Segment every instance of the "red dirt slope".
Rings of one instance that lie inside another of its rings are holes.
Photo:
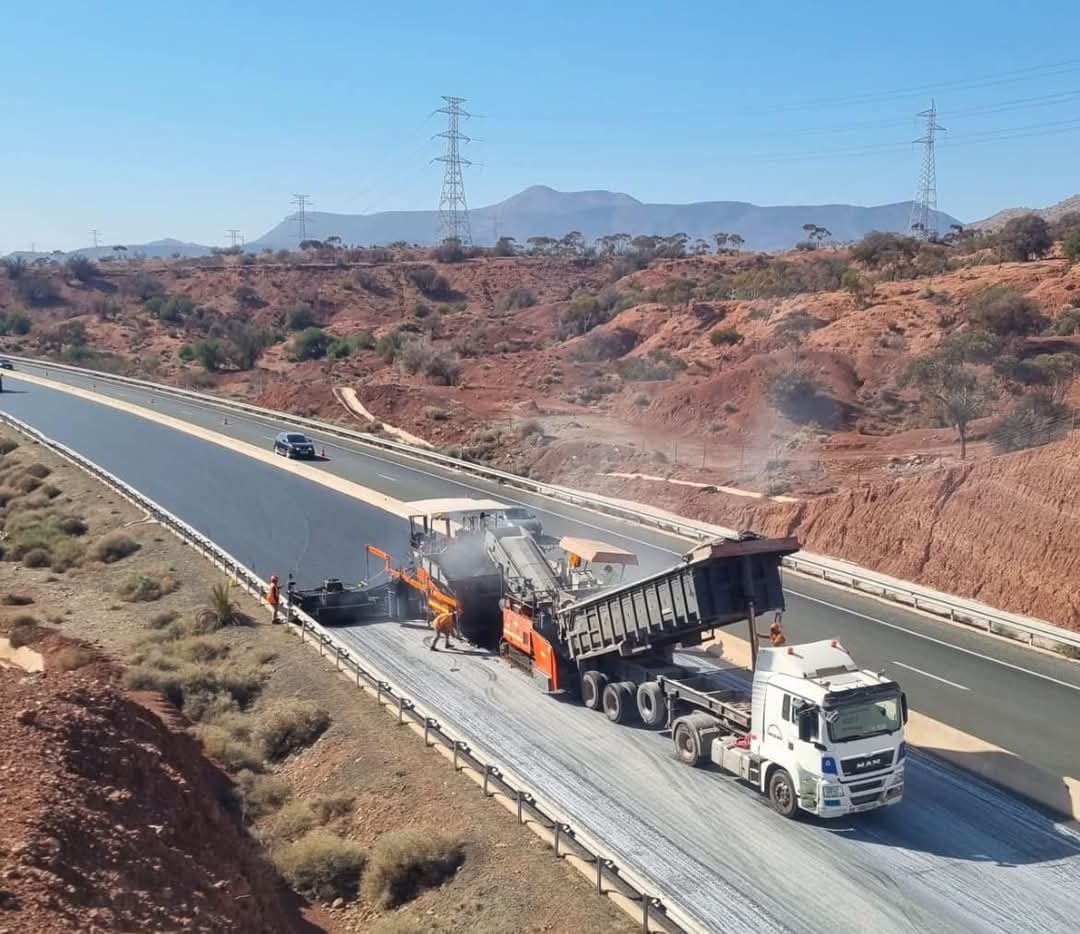
[[[239,822],[223,805],[231,788],[228,779],[204,757],[194,737],[170,730],[155,713],[111,683],[80,672],[29,677],[17,669],[0,669],[0,928],[46,934],[56,931],[143,931],[288,932],[308,929],[279,893],[277,878]]]

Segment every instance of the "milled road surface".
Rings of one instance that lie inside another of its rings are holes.
[[[342,629],[343,638],[444,721],[475,740],[483,754],[516,771],[533,790],[558,804],[568,818],[604,840],[621,862],[651,876],[709,929],[728,931],[1075,931],[1076,893],[1080,891],[1080,839],[1025,803],[928,757],[911,756],[906,799],[900,806],[849,821],[783,822],[756,794],[722,774],[685,767],[671,756],[670,741],[658,733],[611,725],[599,714],[539,694],[521,673],[482,653],[429,651],[427,629],[392,622]],[[354,579],[364,574],[363,544],[371,540],[401,555],[405,544],[405,523],[349,497],[162,425],[24,382],[24,392],[0,396],[0,406],[115,472],[264,574],[296,570],[304,582],[331,575]],[[637,546],[645,571],[667,564],[682,542],[591,514],[583,521],[654,544]],[[337,450],[327,468],[348,475],[370,461],[402,486],[411,478],[410,466]],[[573,520],[574,509],[546,504],[545,522],[553,532],[591,533]],[[427,473],[429,489],[384,490],[403,499],[458,494],[450,482]],[[803,610],[792,601],[789,626],[797,638],[816,635],[795,619]],[[802,600],[820,615],[842,620],[851,614]],[[921,687],[899,671],[918,709]],[[986,681],[982,703],[995,704],[995,681]],[[837,603],[848,595],[823,587],[820,598]],[[986,676],[1001,677],[997,662],[986,662]],[[867,600],[869,613],[886,620],[882,607]],[[915,630],[914,615],[902,615],[903,626]],[[247,431],[274,433],[256,422]]]

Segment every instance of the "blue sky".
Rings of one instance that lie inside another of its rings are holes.
[[[447,3],[291,2],[165,3],[60,0],[23,6],[5,15],[0,59],[0,251],[83,247],[96,227],[105,243],[134,242],[166,236],[220,245],[231,227],[254,239],[284,217],[293,192],[310,194],[315,209],[350,213],[437,207],[442,167],[428,161],[439,152],[440,118],[430,116],[443,93],[465,96],[473,113],[466,185],[470,205],[491,204],[537,182],[565,190],[609,187],[648,201],[743,200],[759,203],[881,203],[909,199],[914,189],[919,154],[909,142],[921,133],[914,116],[934,95],[947,133],[938,151],[939,207],[967,221],[1016,204],[1043,206],[1080,191],[1080,28],[1080,5],[1054,0],[1022,5],[991,0],[895,4],[849,3],[587,2]]]

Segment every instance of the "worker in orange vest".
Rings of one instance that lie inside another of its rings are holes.
[[[782,629],[780,617],[778,613],[770,626],[769,635],[770,642],[773,647],[783,647],[786,643],[786,637]]]
[[[441,609],[435,618],[433,624],[435,635],[432,643],[430,647],[432,651],[437,651],[437,646],[440,635],[445,636],[445,644],[447,649],[453,648],[450,640],[450,636],[455,627],[454,614],[452,610],[446,609]]]
[[[280,601],[278,584],[279,580],[277,575],[271,575],[268,590],[265,598],[267,603],[272,609],[272,624],[278,623],[278,614]]]

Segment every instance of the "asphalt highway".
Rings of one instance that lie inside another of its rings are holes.
[[[1080,777],[1080,664],[789,573],[785,627],[791,642],[838,637],[863,665],[886,672],[904,685],[913,709],[1012,752],[1057,774]],[[172,505],[145,485],[172,478],[179,513],[198,528],[217,508],[198,484],[175,484],[196,470],[214,490],[222,484],[221,460],[229,453],[152,423],[18,380],[8,385],[24,391],[0,397],[4,408],[103,464],[166,505]],[[689,545],[682,539],[392,454],[316,435],[329,460],[311,465],[403,501],[450,496],[483,496],[530,506],[552,535],[579,534],[610,541],[639,555],[639,575],[668,567]],[[303,584],[334,575],[350,581],[366,576],[364,546],[370,542],[403,556],[407,542],[398,521],[366,506],[364,521],[354,524],[347,547],[328,554],[319,533],[328,517],[340,521],[340,513],[327,504],[324,513],[304,498],[330,496],[323,487],[286,483],[288,502],[253,501],[252,485],[229,483],[231,495],[247,502],[245,542],[234,554],[260,571],[293,572]],[[103,381],[92,382],[52,368],[47,377],[121,399],[264,448],[286,424],[229,414],[227,426],[219,409]],[[266,537],[268,509],[290,513],[288,539],[271,543]],[[171,451],[176,444],[184,448],[159,469],[147,467],[155,450]],[[26,371],[43,376],[46,368],[26,365]],[[262,474],[266,465],[248,464]]]
[[[468,650],[431,653],[428,628],[406,623],[380,623],[342,629],[343,638],[440,719],[476,740],[476,746],[610,845],[619,861],[655,879],[709,929],[724,931],[1074,931],[1076,891],[1080,891],[1080,838],[1020,800],[926,756],[911,755],[906,799],[900,806],[844,822],[783,822],[749,789],[714,771],[689,769],[673,759],[668,738],[643,729],[616,727],[594,712],[538,694],[525,676],[489,655]],[[402,520],[304,478],[140,417],[37,385],[6,378],[0,407],[90,457],[177,514],[263,574],[293,572],[305,583],[333,575],[352,581],[366,574],[362,546],[369,541],[403,555],[406,536]],[[1002,701],[1005,680],[1016,676],[1015,692],[1036,691],[1025,704],[1054,703],[1075,711],[1078,701],[1066,678],[1080,682],[1070,666],[987,640],[976,642],[978,656],[958,651],[972,635],[833,590],[794,581],[788,616],[788,629],[796,639],[839,634],[858,655],[894,656],[945,677],[967,680],[986,706]],[[311,467],[335,472],[402,499],[460,495],[491,495],[535,505],[549,531],[607,538],[639,553],[642,573],[667,565],[686,543],[615,520],[476,483],[469,478],[326,444],[331,459]],[[219,413],[158,397],[152,408],[267,447],[277,427],[231,416],[226,427]],[[916,709],[939,703],[942,716],[967,709],[900,670]],[[1037,748],[1050,742],[1041,720]]]

